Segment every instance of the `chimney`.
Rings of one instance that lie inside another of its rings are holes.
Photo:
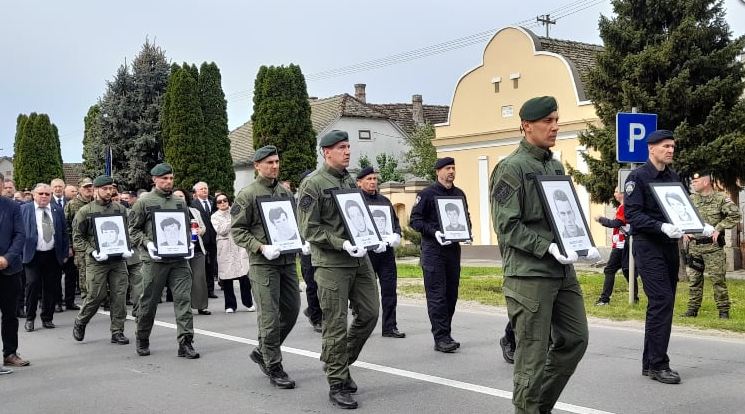
[[[414,122],[418,125],[424,124],[423,103],[422,95],[412,95],[412,118]]]
[[[354,85],[355,91],[355,98],[364,103],[366,103],[366,91],[365,93],[366,84],[359,83]]]

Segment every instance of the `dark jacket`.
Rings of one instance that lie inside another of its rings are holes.
[[[8,261],[8,266],[4,269],[0,271],[0,275],[11,275],[22,271],[22,259],[25,237],[25,233],[21,216],[20,206],[16,201],[4,197],[0,197],[0,256],[2,256]]]
[[[216,203],[213,197],[208,197],[210,207],[210,211],[205,211],[202,201],[198,198],[194,197],[191,203],[191,207],[196,208],[199,212],[206,227],[206,231],[202,236],[202,240],[205,245],[216,245],[216,232],[211,222],[211,215],[217,211]]]
[[[21,214],[26,235],[23,253],[23,263],[26,264],[31,262],[35,256],[38,237],[35,209],[35,202],[30,202],[21,206]],[[54,229],[54,248],[57,260],[61,266],[68,256],[69,248],[69,239],[67,235],[67,225],[62,208],[60,208],[51,200],[49,205],[51,209]]]

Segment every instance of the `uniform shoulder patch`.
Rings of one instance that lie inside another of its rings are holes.
[[[633,192],[635,188],[635,182],[633,181],[627,181],[624,188],[625,194],[628,196],[630,196]]]
[[[304,194],[301,198],[298,204],[299,208],[304,211],[309,211],[313,203],[313,198],[308,194]]]
[[[239,215],[240,214],[242,210],[242,206],[240,204],[236,203],[234,203],[230,210],[230,214],[234,217]]]
[[[415,199],[414,203],[415,207],[421,200],[421,198],[418,194]]]
[[[497,184],[494,188],[492,192],[492,196],[495,202],[500,203],[500,204],[507,200],[513,194],[515,190],[512,186],[502,179]]]

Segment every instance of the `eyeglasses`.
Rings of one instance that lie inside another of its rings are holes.
[[[216,201],[217,204],[226,203],[229,201],[226,199],[220,199]]]
[[[52,194],[49,192],[38,192],[35,194],[42,196],[49,196]]]

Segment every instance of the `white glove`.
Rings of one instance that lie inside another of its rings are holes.
[[[311,247],[308,241],[305,241],[305,242],[302,247],[301,250],[302,255],[306,255],[306,256],[311,254]]]
[[[264,257],[268,260],[274,260],[280,256],[280,250],[278,247],[271,245],[263,245],[261,249],[261,252]]]
[[[683,232],[680,228],[672,224],[668,223],[663,223],[661,226],[661,231],[669,237],[669,238],[674,239],[678,239],[682,237],[684,233]]]
[[[578,260],[578,256],[576,252],[572,250],[568,251],[566,256],[561,255],[558,245],[555,243],[551,243],[548,249],[548,251],[559,263],[564,264],[573,264]]]
[[[193,258],[195,253],[195,247],[194,243],[190,243],[189,251],[189,255],[184,258],[187,260],[189,260]]]
[[[100,262],[108,260],[108,255],[104,253],[99,253],[97,250],[93,250],[95,251],[91,252],[92,257],[97,261]]]
[[[388,246],[386,242],[382,241],[378,244],[378,246],[373,250],[375,254],[376,253],[381,253],[385,252]]]
[[[711,237],[712,235],[716,230],[713,226],[707,223],[705,223],[702,233],[704,237]]]
[[[157,255],[157,250],[153,242],[149,242],[145,245],[148,251],[149,256],[154,260],[162,260],[162,258],[161,257]]]
[[[630,232],[630,228],[631,228],[630,224],[627,224],[621,227],[621,228],[624,232],[628,234]]]
[[[134,255],[134,251],[132,250],[128,250],[122,253],[122,257],[125,259],[129,259],[130,258]]]
[[[444,238],[444,234],[442,233],[443,232],[437,231],[435,233],[435,238],[438,243],[442,246],[446,246],[451,244],[453,242],[448,240],[446,241]]]
[[[354,246],[347,240],[345,240],[342,247],[349,255],[356,258],[360,258],[365,256],[367,252],[366,249],[362,249],[356,246]]]
[[[587,252],[587,255],[582,257],[583,261],[594,262],[600,260],[601,256],[597,248],[595,247],[590,247]]]
[[[401,245],[401,237],[398,233],[394,233],[391,235],[387,236],[385,240],[391,247],[395,248]]]

